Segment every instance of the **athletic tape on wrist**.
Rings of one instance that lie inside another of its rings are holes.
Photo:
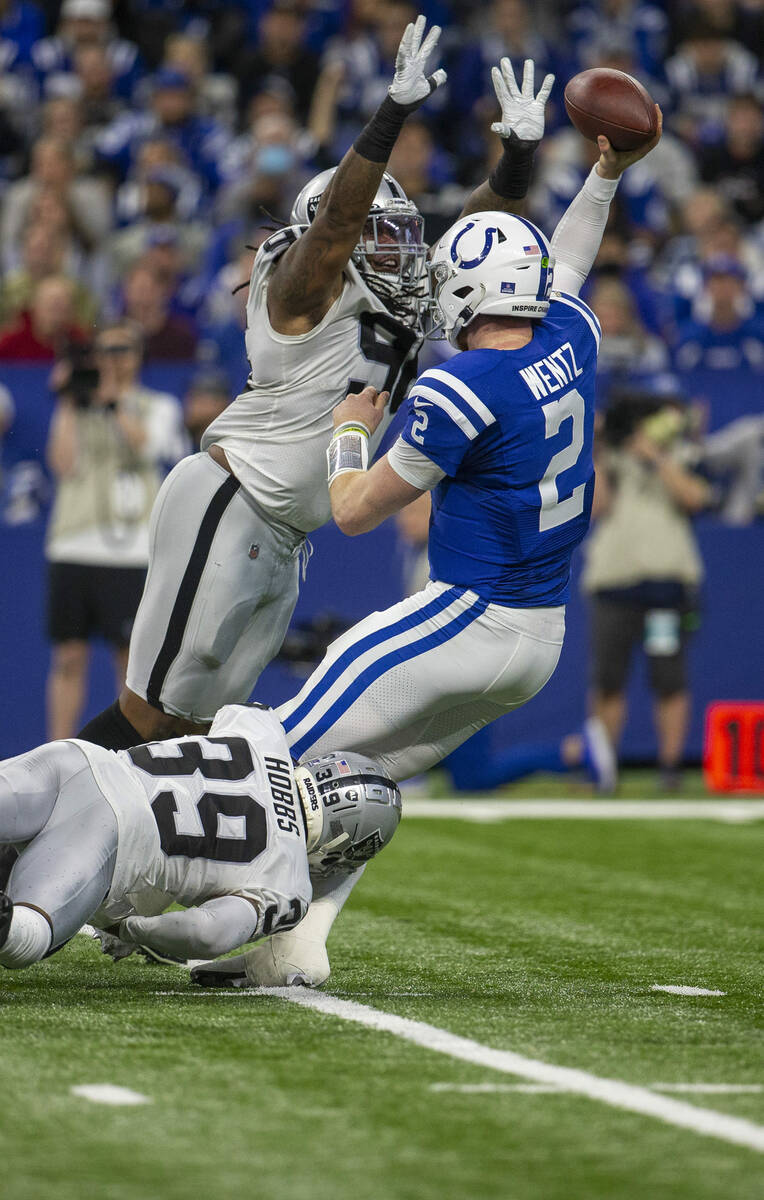
[[[512,130],[508,138],[501,138],[504,149],[501,158],[487,180],[491,189],[498,195],[507,199],[521,199],[525,197],[529,187],[534,154],[539,142],[519,139]]]
[[[353,471],[364,471],[368,470],[369,452],[368,447],[370,432],[362,423],[346,422],[336,430],[327,450],[328,476],[329,487],[339,475]]]

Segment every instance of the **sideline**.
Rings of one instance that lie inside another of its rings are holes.
[[[403,784],[403,813],[405,818],[420,818],[466,820],[480,823],[517,819],[638,820],[710,820],[734,824],[764,820],[764,800],[620,800],[510,800],[463,797],[456,799],[439,799],[407,798]]]

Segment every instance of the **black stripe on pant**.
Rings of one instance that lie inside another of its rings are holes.
[[[160,699],[161,690],[170,667],[179,653],[183,637],[203,571],[207,561],[216,531],[226,509],[241,485],[234,475],[230,475],[220,487],[210,502],[203,518],[171,612],[165,637],[151,672],[147,687],[147,701],[156,708],[164,712]]]

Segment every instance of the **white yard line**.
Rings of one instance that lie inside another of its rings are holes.
[[[764,800],[627,800],[621,801],[599,800],[509,800],[462,797],[458,799],[429,800],[418,798],[406,799],[404,784],[404,815],[408,818],[467,820],[479,823],[521,819],[628,820],[711,820],[735,824],[764,819]]]
[[[668,985],[652,984],[650,990],[654,992],[661,992],[678,995],[687,996],[709,996],[722,997],[728,994],[724,991],[688,985]]]
[[[633,800],[629,801],[595,800],[509,800],[466,797],[455,799],[430,800],[419,798],[406,799],[404,790],[405,816],[418,818],[469,820],[479,822],[518,819],[562,819],[645,820],[708,819],[734,823],[764,819],[764,800]]]
[[[69,1090],[72,1094],[86,1099],[92,1102],[112,1106],[134,1106],[154,1103],[150,1097],[123,1087],[107,1083],[101,1084],[88,1084],[72,1086]]]
[[[295,987],[288,988],[260,989],[257,994],[277,996],[290,1003],[395,1036],[431,1051],[507,1074],[519,1076],[535,1083],[555,1086],[627,1111],[635,1112],[696,1133],[759,1151],[764,1153],[764,1127],[747,1120],[684,1102],[617,1080],[599,1077],[577,1069],[562,1067],[485,1045],[434,1026],[381,1011],[327,994]]]
[[[551,1085],[533,1084],[509,1084],[484,1082],[475,1084],[470,1084],[447,1082],[429,1084],[429,1090],[437,1093],[450,1092],[469,1094],[519,1093],[528,1094],[571,1094],[563,1088]],[[647,1085],[651,1091],[674,1093],[719,1095],[760,1094],[764,1089],[764,1085],[688,1083],[654,1083]]]

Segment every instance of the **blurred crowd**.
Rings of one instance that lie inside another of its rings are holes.
[[[426,216],[428,241],[434,241],[455,217],[466,193],[485,177],[501,147],[489,128],[497,113],[489,68],[507,54],[518,72],[526,56],[556,75],[528,215],[549,232],[579,187],[597,151],[566,120],[562,98],[565,82],[578,70],[603,64],[637,74],[664,108],[666,134],[657,150],[625,175],[586,295],[603,325],[602,385],[700,369],[758,371],[764,369],[764,124],[760,57],[764,20],[761,0],[405,0],[0,0],[0,363],[52,362],[66,346],[91,339],[95,325],[126,317],[142,328],[144,362],[189,362],[222,371],[234,396],[248,376],[243,340],[245,289],[254,250],[276,223],[288,220],[292,199],[312,173],[337,162],[386,92],[400,35],[419,9],[444,27],[441,56],[450,80],[402,130],[389,167]]]

